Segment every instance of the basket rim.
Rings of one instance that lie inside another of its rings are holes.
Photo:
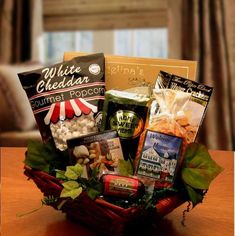
[[[37,186],[46,197],[50,195],[58,197],[62,200],[67,198],[60,198],[60,194],[63,188],[63,181],[58,179],[54,176],[44,171],[32,168],[26,165],[24,167],[24,173],[28,178],[33,180]],[[86,197],[93,201],[98,205],[107,210],[115,213],[124,217],[137,214],[144,210],[142,206],[134,206],[126,208],[119,206],[109,202],[102,198],[98,197],[94,200],[90,199],[86,192],[87,191],[83,191],[81,195]],[[157,204],[155,205],[156,211],[159,215],[163,216],[169,213],[182,204],[188,200],[180,193],[176,194],[159,200]]]

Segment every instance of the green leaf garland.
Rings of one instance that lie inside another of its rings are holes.
[[[62,152],[56,149],[54,144],[52,141],[45,144],[39,142],[31,141],[30,140],[24,163],[28,166],[35,169],[41,170],[56,176],[56,178],[63,180],[63,189],[60,197],[65,198],[70,198],[75,199],[85,190],[90,198],[94,200],[97,196],[101,194],[103,185],[97,180],[98,170],[94,169],[89,180],[82,178],[83,167],[79,164],[72,166],[68,166],[69,156],[67,151]],[[200,144],[192,143],[187,146],[181,170],[181,177],[182,183],[174,191],[186,192],[190,201],[191,201],[194,207],[203,200],[205,194],[214,178],[223,170],[211,157],[206,147]],[[118,169],[120,174],[128,176],[133,174],[133,167],[131,162],[122,160],[119,164]],[[155,204],[156,199],[160,198],[168,194],[168,191],[158,191],[156,195],[151,200],[141,199],[141,206],[143,202],[148,203]]]

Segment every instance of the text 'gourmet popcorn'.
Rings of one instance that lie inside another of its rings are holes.
[[[18,74],[22,85],[26,92],[28,97],[40,131],[43,141],[46,142],[53,137],[55,144],[58,149],[63,150],[67,149],[66,140],[98,131],[98,127],[101,121],[102,115],[101,111],[103,104],[105,89],[104,66],[104,55],[102,53],[79,57],[77,57],[69,61],[68,61],[40,69]]]

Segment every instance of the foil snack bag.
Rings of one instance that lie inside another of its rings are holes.
[[[43,140],[45,142],[52,138],[54,141],[57,148],[64,151],[67,147],[66,140],[72,138],[98,131],[102,116],[101,111],[103,104],[105,89],[104,64],[104,55],[100,53],[74,58],[72,60],[60,63],[39,69],[18,74],[21,83],[28,97]]]
[[[136,152],[140,135],[143,131],[148,112],[148,103],[150,100],[149,96],[139,94],[115,90],[110,90],[105,93],[105,100],[103,109],[102,130],[116,130],[120,138],[125,160],[132,158],[134,159]]]

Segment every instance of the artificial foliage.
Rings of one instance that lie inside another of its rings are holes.
[[[102,184],[98,178],[98,170],[94,169],[90,178],[88,179],[82,178],[83,167],[79,164],[72,166],[68,166],[69,155],[67,151],[62,152],[56,149],[52,143],[43,144],[35,142],[30,142],[28,146],[28,150],[26,154],[25,163],[28,166],[34,169],[41,170],[55,176],[62,181],[63,190],[61,192],[60,198],[64,199],[69,198],[76,199],[84,191],[86,191],[89,197],[93,200],[98,196],[119,206],[126,208],[135,206],[139,206],[148,209],[154,207],[158,200],[175,193],[180,193],[184,195],[186,200],[191,201],[194,207],[203,200],[203,198],[209,188],[211,181],[223,170],[211,157],[206,147],[203,145],[196,143],[190,143],[187,147],[183,157],[183,163],[180,172],[180,177],[178,182],[173,188],[163,189],[155,189],[151,195],[147,191],[142,198],[135,200],[115,199],[102,196]],[[119,170],[122,175],[133,175],[133,167],[131,161],[122,161],[120,163]]]

